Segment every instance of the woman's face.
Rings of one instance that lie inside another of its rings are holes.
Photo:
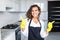
[[[37,18],[40,12],[37,7],[33,7],[32,10],[32,14],[33,18]]]

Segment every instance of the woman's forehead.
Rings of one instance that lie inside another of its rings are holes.
[[[33,7],[32,10],[37,9],[39,8],[37,7]]]

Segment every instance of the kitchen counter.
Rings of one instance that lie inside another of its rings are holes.
[[[15,40],[15,32],[14,31],[16,30],[10,29],[1,29],[1,40]]]
[[[10,24],[8,24],[4,26],[1,28],[0,29],[0,40],[16,40],[20,39],[20,35],[21,37],[20,33],[20,29],[19,24],[20,26],[20,21],[17,21],[17,22]]]

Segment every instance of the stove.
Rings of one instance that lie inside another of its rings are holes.
[[[2,38],[1,36],[2,40],[6,40],[4,38],[8,39],[7,38],[9,37],[11,36],[11,39],[12,40],[21,40],[21,37],[20,28],[18,24],[9,24],[7,25],[2,27],[1,30],[1,34]],[[13,37],[12,35],[9,34],[13,34]],[[7,37],[5,37],[7,36],[5,35],[9,36]],[[11,40],[10,39],[9,39],[7,40]]]

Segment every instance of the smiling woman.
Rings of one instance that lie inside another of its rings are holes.
[[[27,16],[29,14],[30,16],[31,14],[30,19],[31,19],[29,25],[29,31],[28,40],[44,40],[40,35],[41,27],[41,23],[39,21],[39,16],[41,12],[40,7],[36,5],[32,5],[28,11]],[[30,14],[29,13],[30,10]],[[35,26],[34,27],[34,25],[35,25]]]
[[[47,37],[44,35],[48,35],[48,33],[45,29],[44,25],[44,21],[40,19],[39,19],[41,12],[41,10],[39,6],[37,5],[32,5],[29,9],[26,14],[27,19],[25,20],[26,22],[24,28],[21,28],[21,30],[24,35],[25,36],[29,39],[27,40],[44,40],[44,37]],[[23,21],[22,20],[22,22],[23,22]],[[25,40],[25,39],[24,38],[24,40]]]

